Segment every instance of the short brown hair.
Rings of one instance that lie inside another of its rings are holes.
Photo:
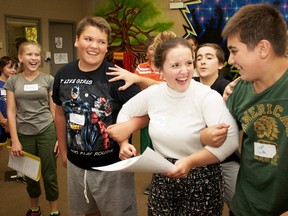
[[[171,39],[177,37],[176,33],[172,31],[167,30],[167,31],[160,32],[159,35],[158,33],[154,39],[154,47],[155,49],[157,45],[161,42],[163,42]]]
[[[257,45],[260,41],[264,39],[269,41],[273,47],[275,54],[281,56],[285,56],[286,52],[287,42],[287,25],[283,17],[279,11],[271,5],[263,3],[253,4],[246,5],[242,7],[229,19],[222,32],[222,37],[226,39],[228,37],[232,35],[238,35],[241,42],[245,43],[249,49],[253,50]]]
[[[15,66],[17,70],[18,66],[18,61],[15,59],[8,56],[4,56],[0,58],[0,76],[4,70],[5,66],[11,63],[12,66],[16,65]]]
[[[109,24],[104,18],[96,16],[86,16],[80,21],[77,27],[76,34],[77,37],[80,37],[81,34],[87,26],[93,26],[98,28],[105,32],[107,35],[107,40],[109,41],[111,33],[111,28]]]
[[[225,54],[223,50],[218,44],[214,43],[206,43],[199,45],[197,48],[195,54],[196,52],[196,56],[197,58],[197,53],[200,48],[205,47],[209,47],[213,48],[216,52],[216,56],[219,62],[220,63],[224,64],[225,60]]]

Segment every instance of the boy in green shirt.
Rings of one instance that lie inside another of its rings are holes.
[[[228,62],[240,70],[241,79],[233,90],[233,94],[229,96],[227,103],[228,108],[240,126],[244,133],[242,143],[240,168],[236,186],[236,191],[230,207],[234,215],[258,215],[265,216],[288,214],[288,207],[287,203],[288,199],[288,144],[288,105],[287,107],[288,95],[287,87],[288,79],[288,62],[285,57],[287,44],[287,25],[279,11],[268,4],[251,4],[243,7],[230,18],[223,30],[222,36],[227,39],[227,44],[230,54]]]

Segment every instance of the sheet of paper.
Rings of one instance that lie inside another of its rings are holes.
[[[123,160],[113,164],[105,166],[99,167],[94,167],[92,168],[96,170],[107,171],[114,171],[133,172],[142,172],[157,173],[161,173],[172,170],[175,166],[175,165],[170,162],[158,153],[154,151],[151,148],[147,147],[143,154],[129,159]]]
[[[41,162],[39,157],[33,155],[23,151],[23,154],[25,154],[21,157],[15,157],[17,156],[12,157],[10,153],[9,155],[8,166],[9,167],[17,171],[22,173],[26,176],[36,181],[39,181],[41,174]],[[11,149],[12,148],[7,146],[7,147],[10,151]]]

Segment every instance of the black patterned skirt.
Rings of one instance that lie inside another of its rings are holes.
[[[223,209],[223,191],[224,181],[220,164],[212,164],[205,166],[191,169],[186,178],[170,178],[158,173],[153,175],[152,180],[151,187],[148,199],[148,215],[152,216],[206,216],[210,215],[217,216],[221,216]],[[175,164],[176,159],[167,159]]]

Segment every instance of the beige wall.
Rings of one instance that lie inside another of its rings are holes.
[[[1,9],[0,10],[0,43],[3,42],[3,48],[0,48],[0,56],[6,55],[6,50],[4,22],[4,15],[9,15],[29,17],[34,17],[41,18],[41,22],[42,32],[40,33],[42,38],[42,44],[43,50],[49,50],[48,31],[48,20],[57,20],[73,22],[78,22],[83,16],[87,15],[91,15],[96,7],[100,4],[105,4],[106,0],[38,0],[0,0]],[[185,21],[179,10],[169,10],[169,4],[170,0],[155,0],[157,5],[159,6],[159,11],[163,12],[162,16],[167,20],[167,17],[173,17],[174,25],[171,30],[175,31],[179,36],[183,36],[184,30],[182,25],[185,24]],[[49,74],[50,64],[45,62],[44,66],[41,70]]]
[[[0,19],[0,40],[3,44],[3,48],[0,51],[0,56],[6,55],[5,33],[4,28],[4,15],[12,15],[28,17],[37,17],[41,18],[42,32],[40,33],[42,38],[42,44],[43,50],[48,50],[49,45],[48,42],[48,19],[61,20],[77,22],[83,15],[82,5],[83,5],[82,0],[46,0],[48,1],[40,0],[12,0],[0,0],[1,4]],[[45,72],[49,73],[50,65],[45,61],[44,66],[41,70]]]

